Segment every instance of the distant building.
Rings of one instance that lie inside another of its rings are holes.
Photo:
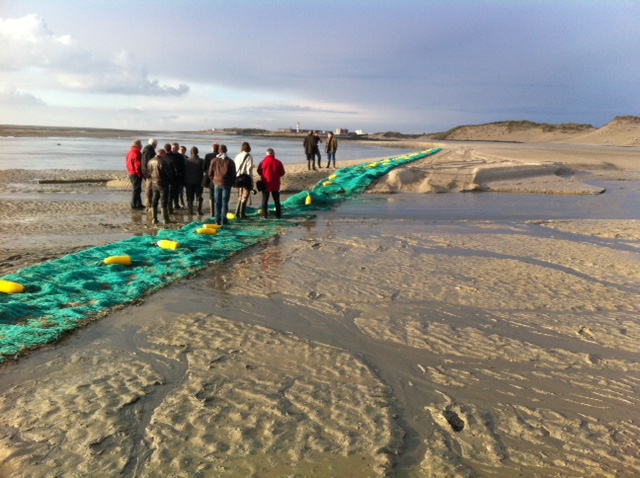
[[[348,135],[350,130],[342,128],[338,128],[335,130],[335,134],[338,135]]]
[[[361,135],[367,135],[367,133],[363,130],[356,130],[355,134],[360,136]]]
[[[300,133],[300,124],[301,123],[297,122],[296,131],[298,133]]]

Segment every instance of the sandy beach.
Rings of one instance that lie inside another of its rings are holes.
[[[603,180],[635,195],[640,188],[640,162],[636,149],[613,146],[602,143],[510,143],[462,141],[407,143],[408,152],[440,145],[441,153],[394,170],[371,187],[365,197],[375,200],[367,215],[345,214],[339,209],[324,212],[185,281],[175,283],[140,302],[118,310],[53,344],[0,364],[0,476],[250,477],[634,477],[640,469],[640,298],[640,219],[615,217],[553,220],[544,209],[535,220],[435,220],[421,214],[401,215],[395,198],[407,198],[427,212],[435,193],[535,197],[540,194],[591,199],[612,194],[600,185]],[[121,171],[40,171],[4,170],[0,179],[0,276],[86,248],[158,231],[144,212],[129,211],[126,175]],[[308,189],[331,172],[288,166],[284,195]],[[180,213],[175,228],[196,219]]]

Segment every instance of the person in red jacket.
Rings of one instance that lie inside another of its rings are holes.
[[[281,179],[285,174],[285,170],[281,161],[275,158],[275,154],[273,149],[269,148],[267,151],[267,155],[259,165],[257,171],[265,185],[262,191],[262,217],[266,219],[268,216],[268,202],[270,193],[273,198],[275,205],[276,217],[280,219],[282,215],[280,197],[280,191]]]
[[[146,209],[143,205],[141,198],[141,189],[143,177],[141,167],[141,151],[142,147],[140,139],[137,139],[132,142],[131,148],[126,157],[126,166],[131,184],[132,184],[133,188],[131,203],[131,209],[136,210],[141,210]]]

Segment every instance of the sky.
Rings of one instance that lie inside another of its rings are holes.
[[[274,130],[289,128],[332,130],[340,128],[373,132],[431,133],[445,131],[456,126],[512,120],[527,120],[542,123],[581,123],[600,127],[621,115],[640,116],[640,0],[329,0],[314,2],[303,0],[0,0],[0,124],[10,124],[183,131],[238,127]]]

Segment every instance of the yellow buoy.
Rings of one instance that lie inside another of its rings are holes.
[[[20,284],[14,282],[8,281],[0,280],[0,292],[8,294],[20,293],[24,292],[24,287]]]
[[[214,228],[202,227],[204,228],[200,228],[195,231],[199,234],[204,235],[216,235],[218,231],[218,229]]]
[[[235,214],[231,212],[228,212],[227,215],[227,219],[230,220],[235,220],[236,218]]]
[[[305,205],[311,205],[312,203],[312,198],[310,194],[308,194],[305,200]]]
[[[333,174],[327,178],[330,180],[333,180],[337,178],[337,175],[335,174]]]
[[[325,186],[329,186],[333,185],[333,182],[331,181],[326,181],[322,184]]]
[[[217,229],[215,230],[223,228],[222,227],[222,226],[217,224],[211,223],[206,223],[202,225],[204,227],[202,228]]]
[[[160,240],[156,243],[160,248],[168,250],[174,250],[180,247],[180,245],[178,242],[169,240]]]
[[[122,265],[127,266],[131,265],[131,260],[130,256],[126,255],[122,255],[124,256],[112,256],[104,259],[104,263],[107,265]]]

